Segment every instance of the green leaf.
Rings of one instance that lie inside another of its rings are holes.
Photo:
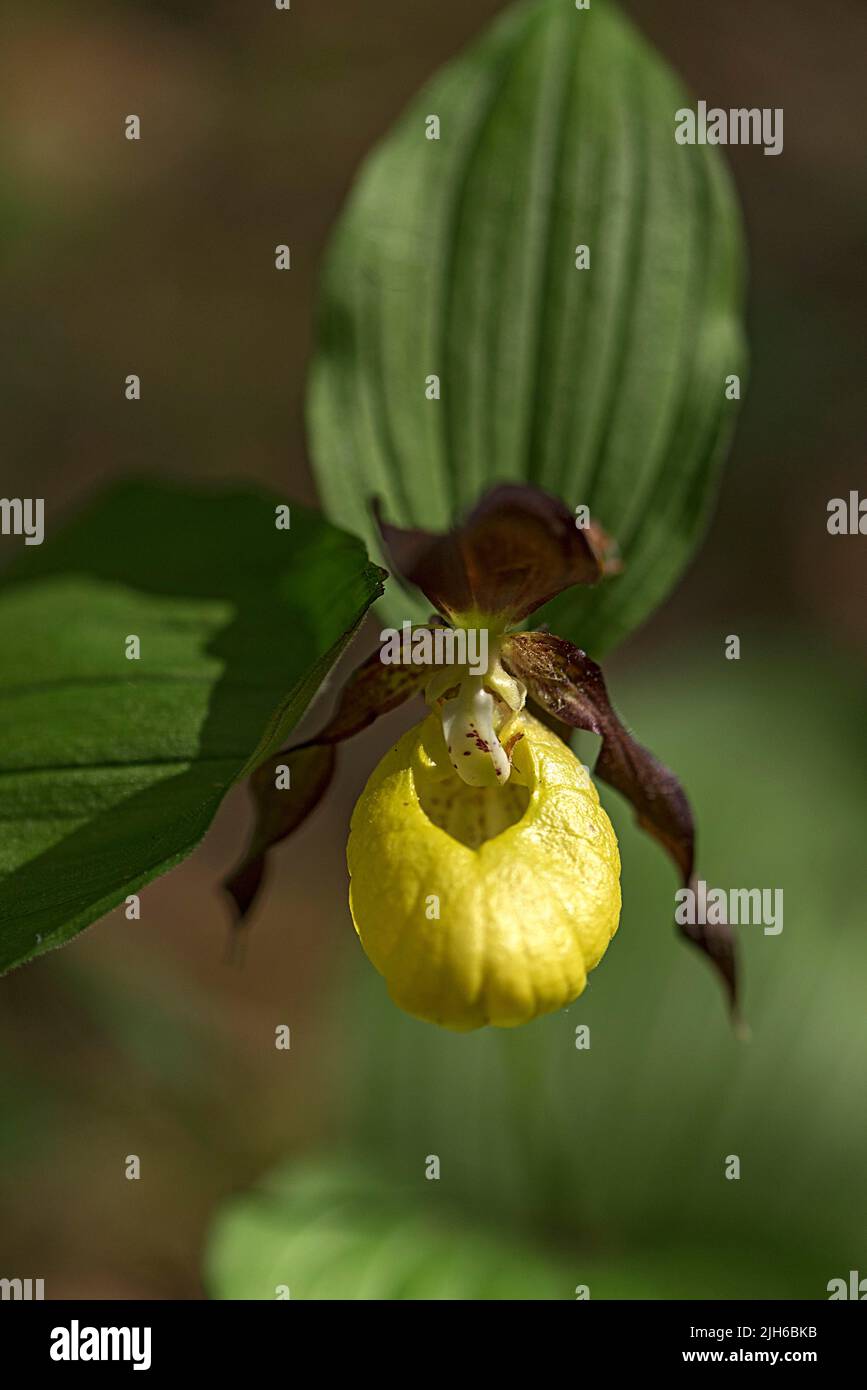
[[[280,744],[307,706],[383,583],[360,543],[303,508],[292,507],[291,530],[276,529],[276,498],[247,491],[202,492],[149,483],[119,486],[42,547],[22,551],[0,588],[0,971],[19,965],[62,943],[189,854],[202,838],[227,790]],[[140,637],[141,659],[126,659],[126,638]]]
[[[339,224],[327,264],[318,345],[308,403],[314,465],[330,515],[363,534],[373,555],[382,553],[367,511],[371,497],[380,496],[387,520],[404,527],[446,528],[497,481],[531,481],[562,498],[571,509],[583,503],[620,544],[625,572],[593,592],[569,591],[541,612],[554,631],[598,654],[646,618],[682,573],[705,523],[736,404],[725,399],[725,376],[743,373],[741,228],[726,170],[716,149],[675,143],[675,111],[690,101],[678,82],[632,26],[605,0],[584,12],[561,0],[535,0],[506,12],[479,42],[434,78],[368,161]],[[385,604],[389,620],[426,617],[427,605],[393,587]],[[440,117],[441,139],[427,140],[424,123],[430,114]],[[590,269],[575,269],[575,247],[590,246]],[[441,400],[426,400],[426,378],[440,376]]]
[[[570,1262],[539,1253],[522,1242],[478,1229],[437,1200],[438,1183],[427,1184],[422,1172],[414,1194],[403,1194],[349,1165],[325,1164],[320,1167],[287,1167],[271,1177],[263,1189],[230,1204],[217,1220],[206,1255],[205,1279],[212,1296],[225,1300],[275,1299],[282,1286],[293,1300],[402,1300],[561,1299],[575,1297]]]
[[[272,1300],[289,1296],[293,1300],[432,1300],[475,1301],[574,1300],[581,1286],[592,1298],[673,1299],[762,1297],[771,1288],[780,1296],[794,1296],[806,1279],[803,1259],[789,1257],[783,1269],[772,1253],[755,1245],[719,1246],[665,1242],[658,1248],[607,1248],[603,1241],[580,1242],[554,1225],[533,1238],[514,1215],[483,1227],[476,1216],[442,1199],[438,1182],[427,1183],[422,1174],[412,1188],[401,1188],[359,1165],[322,1160],[319,1164],[291,1164],[270,1175],[261,1188],[229,1203],[218,1215],[206,1247],[204,1277],[210,1296],[223,1300]]]

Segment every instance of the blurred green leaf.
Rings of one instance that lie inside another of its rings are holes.
[[[325,1163],[320,1167],[289,1167],[272,1176],[264,1188],[229,1205],[216,1222],[206,1257],[205,1279],[212,1296],[223,1299],[274,1299],[281,1285],[289,1289],[292,1300],[409,1300],[560,1299],[574,1296],[570,1263],[538,1253],[518,1242],[476,1229],[438,1200],[439,1183],[428,1183],[419,1164],[416,1193],[398,1192],[354,1167]]]
[[[567,592],[541,612],[554,630],[598,654],[633,628],[656,607],[683,571],[703,527],[736,405],[725,399],[725,377],[743,373],[741,228],[727,173],[716,149],[675,143],[674,113],[688,98],[664,64],[607,0],[583,13],[562,0],[537,0],[508,10],[483,38],[433,79],[368,161],[339,224],[328,261],[309,403],[313,459],[327,507],[335,520],[362,532],[374,555],[379,545],[368,512],[371,496],[381,497],[388,521],[444,529],[496,480],[529,480],[590,511],[620,543],[626,571],[594,593]],[[394,587],[385,598],[389,619],[426,617],[428,605]],[[441,400],[426,399],[426,378],[440,376]],[[575,267],[577,245],[590,246],[590,269]],[[440,139],[426,139],[426,117],[439,116]]]
[[[779,1297],[793,1296],[804,1273],[803,1261],[790,1258],[782,1271],[770,1250],[666,1242],[659,1250],[565,1240],[558,1230],[526,1231],[520,1218],[483,1227],[475,1216],[450,1204],[448,1180],[428,1183],[418,1162],[415,1188],[393,1185],[362,1167],[324,1160],[319,1164],[291,1164],[271,1175],[261,1188],[228,1204],[215,1221],[206,1250],[204,1283],[213,1298],[275,1300],[279,1288],[288,1289],[292,1300],[435,1300],[476,1301],[573,1300],[581,1287],[590,1298],[644,1299],[759,1298],[772,1286]]]
[[[25,549],[0,583],[0,887],[0,971],[19,965],[62,943],[190,853],[203,836],[227,790],[286,738],[379,591],[382,579],[359,543],[303,508],[292,507],[291,530],[277,530],[275,511],[281,500],[246,491],[203,492],[135,482],[118,487],[43,546]],[[141,660],[127,660],[124,645],[131,634],[140,638]]]

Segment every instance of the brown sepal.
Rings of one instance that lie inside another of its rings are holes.
[[[253,905],[264,878],[268,851],[295,831],[317,806],[331,782],[336,762],[336,745],[367,727],[381,714],[391,711],[418,692],[430,676],[430,668],[383,664],[378,649],[351,675],[344,686],[334,714],[318,735],[292,748],[269,756],[249,778],[255,806],[255,821],[250,843],[240,863],[223,882],[235,904],[238,926],[242,926]],[[281,789],[276,786],[278,766],[289,768],[289,786]]]
[[[579,529],[573,516],[561,501],[530,485],[504,484],[489,490],[463,524],[444,534],[398,528],[385,522],[376,503],[375,512],[384,543],[395,570],[420,589],[439,611],[454,623],[469,615],[485,617],[509,626],[517,623],[568,587],[578,584],[591,584],[620,567],[612,553],[614,545],[597,523]]]
[[[633,803],[638,823],[665,848],[676,865],[684,886],[694,887],[694,821],[688,800],[676,776],[630,736],[611,706],[602,672],[596,663],[572,643],[548,633],[515,633],[505,640],[500,657],[508,670],[526,684],[530,696],[547,714],[571,727],[589,731],[603,739],[594,772]],[[678,926],[680,931],[710,959],[725,986],[733,1015],[737,1012],[738,979],[734,937],[729,925]]]
[[[316,807],[330,784],[336,762],[336,750],[331,744],[310,744],[272,755],[253,772],[249,782],[255,806],[255,819],[252,837],[242,860],[225,880],[223,885],[234,901],[237,914],[237,925],[242,925],[262,885],[268,851],[296,830]],[[288,767],[290,786],[282,790],[276,788],[277,770],[280,766]]]

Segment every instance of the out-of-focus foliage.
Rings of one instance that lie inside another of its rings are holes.
[[[395,1192],[390,1185],[353,1166],[327,1162],[321,1166],[291,1167],[275,1175],[267,1185],[230,1208],[216,1226],[208,1253],[206,1283],[218,1297],[229,1299],[364,1299],[548,1299],[563,1297],[571,1274],[568,1262],[469,1224],[465,1214],[437,1201],[436,1183],[421,1192]]]

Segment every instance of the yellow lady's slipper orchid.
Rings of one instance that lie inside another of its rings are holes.
[[[470,786],[454,771],[440,721],[434,714],[406,733],[375,769],[354,810],[347,855],[351,878],[350,905],[356,930],[368,957],[384,977],[393,1001],[415,1016],[461,1031],[486,1025],[515,1026],[567,1005],[583,992],[588,972],[599,962],[617,928],[620,914],[619,855],[615,834],[587,771],[562,741],[528,713],[520,713],[509,726],[523,736],[513,745],[511,778],[506,786]]]
[[[579,528],[564,502],[528,485],[502,484],[485,495],[462,523],[441,535],[393,526],[377,510],[382,538],[396,572],[427,597],[435,610],[422,634],[444,625],[454,640],[441,653],[472,649],[455,640],[476,628],[483,665],[450,655],[424,656],[431,643],[409,641],[400,664],[376,651],[350,675],[331,717],[316,736],[265,759],[251,778],[258,813],[248,851],[226,882],[240,924],[246,920],[261,885],[268,851],[295,830],[320,801],[333,773],[336,746],[407,700],[422,694],[434,712],[402,738],[375,769],[354,811],[348,848],[351,912],[363,949],[385,979],[393,1000],[409,1013],[456,1030],[519,1025],[569,1004],[580,994],[618,926],[621,905],[618,842],[589,775],[564,742],[525,708],[527,700],[556,728],[585,730],[601,739],[593,774],[632,803],[638,823],[667,851],[685,886],[693,882],[695,833],[691,807],[678,778],[631,735],[611,704],[601,669],[584,650],[546,630],[519,630],[529,616],[574,584],[592,584],[622,568],[613,542],[596,523]],[[728,923],[679,924],[682,934],[714,965],[737,1020],[738,969],[734,937]]]

